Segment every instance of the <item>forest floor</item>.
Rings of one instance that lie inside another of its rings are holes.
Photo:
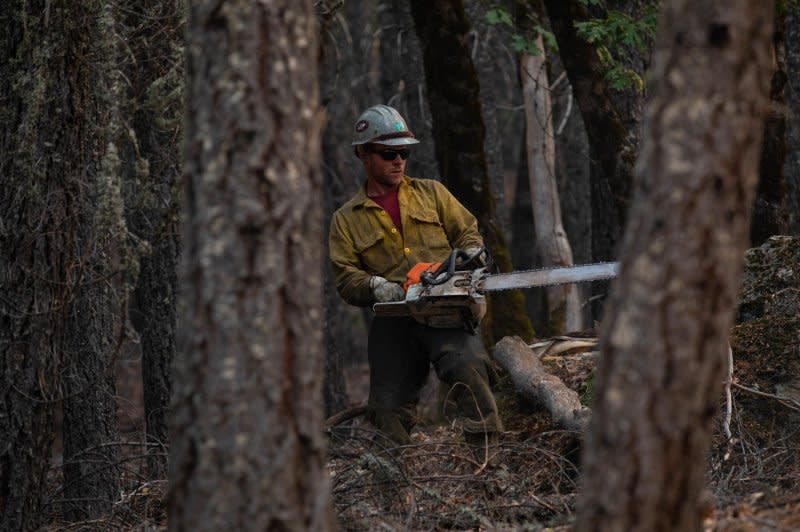
[[[505,382],[501,382],[496,393],[506,430],[499,444],[491,448],[491,456],[475,456],[458,431],[436,418],[433,408],[422,409],[424,419],[412,433],[413,444],[400,448],[382,445],[374,429],[359,417],[329,430],[329,468],[334,505],[341,529],[354,531],[513,530],[570,531],[574,520],[580,450],[577,435],[555,428],[548,414],[522,402]],[[741,420],[734,395],[731,441],[715,433],[709,463],[705,532],[800,531],[800,467],[798,463],[798,437],[773,439],[768,445]],[[59,467],[54,467],[51,475],[52,503],[47,531],[166,531],[167,480],[147,478],[136,445],[143,437],[139,388],[126,389],[121,385],[120,419],[128,421],[122,426],[126,452],[122,494],[111,515],[101,520],[68,524],[58,519],[61,478]],[[595,358],[588,353],[570,353],[549,359],[548,369],[584,397],[588,393]],[[367,365],[356,365],[347,370],[348,394],[355,405],[365,402],[368,386]],[[432,381],[423,396],[427,404],[435,404],[436,387]],[[126,371],[136,373],[135,361],[127,361]]]
[[[538,411],[522,402],[509,388],[510,384],[501,382],[496,393],[507,430],[487,461],[475,456],[458,431],[444,423],[419,425],[412,433],[413,444],[398,449],[382,445],[373,428],[360,420],[331,430],[329,467],[335,504],[341,527],[346,530],[571,530],[575,515],[580,442],[576,435],[554,427],[547,412]],[[709,458],[707,492],[708,508],[703,524],[705,531],[800,531],[800,465],[798,461],[799,434],[774,440],[763,447],[763,435],[751,433],[739,413],[734,392],[730,427],[734,437],[728,440],[716,430]],[[549,359],[548,369],[585,398],[590,386],[595,358],[589,353],[574,352]],[[364,392],[367,369],[363,366],[348,373],[351,398]],[[749,377],[741,372],[738,377],[747,383]]]

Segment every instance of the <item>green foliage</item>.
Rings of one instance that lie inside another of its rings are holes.
[[[638,73],[622,64],[617,58],[628,48],[641,53],[648,53],[657,25],[657,3],[649,3],[646,8],[643,15],[640,19],[636,19],[622,12],[613,10],[608,11],[606,17],[575,23],[578,34],[596,47],[599,58],[606,69],[605,77],[611,87],[620,90],[632,87],[639,91],[643,90],[644,82]],[[585,5],[599,5],[599,0],[581,0]]]
[[[575,23],[578,34],[596,47],[599,58],[606,70],[605,77],[611,87],[620,90],[632,87],[641,92],[644,87],[644,81],[636,71],[624,65],[618,58],[628,49],[643,53],[649,53],[650,45],[655,34],[657,23],[658,1],[648,3],[642,18],[636,19],[620,11],[612,10],[608,11],[606,17]],[[503,25],[512,29],[511,46],[515,52],[537,55],[543,52],[536,45],[536,39],[540,34],[548,51],[559,52],[555,36],[543,26],[535,14],[530,14],[532,25],[531,30],[524,34],[517,31],[513,18],[506,8],[499,5],[495,5],[486,11],[486,21],[491,25]],[[601,0],[579,0],[583,5],[605,8],[605,2]],[[783,2],[796,0],[777,0]]]
[[[555,37],[552,33],[542,26],[538,18],[534,17],[531,31],[526,34],[521,33],[517,31],[511,15],[503,6],[496,5],[486,11],[486,21],[491,25],[505,25],[512,29],[511,42],[511,46],[514,51],[518,53],[525,53],[529,55],[538,55],[543,52],[536,44],[537,37],[541,35],[546,48],[557,53],[557,45]]]

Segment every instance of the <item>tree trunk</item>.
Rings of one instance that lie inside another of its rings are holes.
[[[116,346],[119,301],[126,299],[118,278],[125,247],[118,244],[126,235],[120,216],[118,161],[114,139],[118,118],[113,107],[117,80],[112,72],[114,21],[112,9],[92,0],[77,2],[15,2],[4,10],[0,19],[5,37],[0,69],[4,95],[2,144],[3,206],[3,349],[3,375],[0,393],[9,415],[1,417],[0,500],[1,530],[34,529],[43,515],[41,505],[52,440],[53,404],[64,398],[64,508],[67,519],[100,517],[119,495],[112,355]]]
[[[787,158],[785,164],[789,218],[789,232],[794,235],[800,235],[800,2],[788,2],[786,6],[785,31],[787,86],[786,100],[788,107],[787,142]]]
[[[62,376],[64,396],[63,435],[64,455],[64,518],[69,521],[80,521],[96,519],[110,512],[114,501],[119,498],[120,455],[115,396],[114,365],[116,351],[119,347],[119,334],[120,312],[117,287],[107,281],[113,274],[105,260],[113,239],[105,240],[95,233],[83,231],[84,235],[77,241],[85,248],[96,248],[85,263],[86,269],[79,272],[81,280],[71,304],[66,323],[65,361],[66,369]],[[88,205],[74,206],[74,210],[86,210]],[[83,219],[83,224],[87,226],[91,223]]]
[[[623,244],[621,271],[603,322],[595,404],[584,456],[584,480],[576,530],[631,531],[701,530],[705,466],[713,421],[725,373],[727,340],[734,316],[756,182],[769,72],[772,4],[752,0],[691,2],[678,0],[664,3],[654,57],[653,78],[634,206]]]
[[[114,373],[116,354],[120,348],[127,300],[127,285],[120,273],[126,270],[128,233],[123,216],[119,146],[123,120],[121,115],[122,81],[118,67],[119,23],[116,5],[91,1],[81,6],[85,46],[76,51],[76,64],[81,66],[84,55],[99,57],[84,71],[76,71],[86,95],[80,103],[88,127],[82,131],[81,145],[87,150],[75,171],[79,193],[71,197],[68,207],[78,228],[74,236],[77,248],[72,271],[72,298],[67,307],[64,349],[66,369],[63,373],[64,517],[69,521],[97,519],[110,512],[114,501],[119,497],[120,453],[116,411],[116,391]],[[71,11],[76,7],[71,4],[66,10]]]
[[[76,116],[75,94],[56,89],[66,86],[74,57],[64,49],[65,38],[76,25],[76,19],[66,16],[47,21],[44,16],[44,1],[14,0],[6,2],[0,14],[0,91],[3,101],[0,111],[0,171],[4,183],[0,190],[0,295],[0,402],[4,405],[0,423],[0,531],[35,530],[42,522],[46,477],[53,438],[54,407],[59,399],[59,381],[63,307],[66,296],[67,268],[71,257],[66,199],[75,184],[72,179],[75,159],[70,156],[77,130],[82,124],[80,116]],[[75,117],[60,128],[42,127],[64,117]]]
[[[535,223],[537,246],[544,265],[549,267],[571,265],[573,261],[571,248],[562,224],[559,196],[555,178],[555,149],[550,90],[545,61],[544,43],[540,34],[535,41],[541,53],[535,56],[522,53],[520,60],[520,76],[523,89],[526,120],[526,140],[531,199]],[[578,288],[574,283],[547,288],[547,292],[551,329],[551,334],[582,330],[584,326]]]
[[[178,228],[178,182],[180,173],[179,148],[182,133],[184,76],[183,61],[183,22],[182,3],[178,0],[149,0],[145,2],[138,1],[136,9],[129,9],[126,23],[130,29],[127,39],[134,61],[126,74],[131,83],[130,99],[133,136],[126,149],[126,215],[131,232],[137,237],[140,266],[130,310],[131,321],[136,328],[140,337],[148,472],[151,478],[167,478],[168,430],[167,416],[171,392],[171,366],[176,347],[177,260],[179,251]]]
[[[176,364],[170,471],[172,492],[169,507],[170,526],[176,530],[330,530],[334,524],[325,464],[322,397],[323,354],[322,347],[321,226],[321,175],[319,169],[320,112],[318,108],[316,23],[311,0],[266,1],[241,0],[227,3],[197,2],[191,4],[188,34],[188,109],[186,166],[185,287],[187,309],[185,347]]]
[[[770,110],[764,122],[764,131],[759,170],[759,181],[754,202],[750,233],[750,245],[757,248],[773,235],[784,235],[788,233],[789,217],[787,206],[787,188],[784,176],[784,167],[787,162],[787,146],[786,127],[787,123],[785,94],[787,77],[785,62],[785,47],[783,25],[779,19],[773,39],[773,60],[770,91]]]
[[[374,67],[380,72],[380,94],[378,100],[369,104],[384,103],[396,108],[404,117],[420,143],[414,146],[412,155],[408,161],[406,172],[413,176],[436,178],[438,173],[431,128],[432,122],[425,86],[425,78],[419,39],[415,32],[410,5],[406,2],[398,2],[394,0],[382,0],[378,7],[377,28],[373,37],[378,48],[377,63]]]
[[[616,259],[620,240],[625,221],[631,194],[633,167],[636,156],[636,146],[625,125],[625,121],[616,106],[610,89],[603,76],[604,71],[595,48],[577,35],[574,23],[589,19],[588,9],[578,0],[544,0],[550,22],[558,43],[561,58],[573,89],[574,95],[585,125],[590,149],[591,226],[592,258],[596,261]],[[608,283],[598,282],[592,284],[594,316],[598,318]]]
[[[433,132],[436,154],[443,182],[449,189],[477,218],[486,243],[500,271],[511,271],[513,267],[505,240],[495,218],[495,203],[490,184],[484,150],[485,129],[482,116],[477,74],[467,47],[468,24],[462,0],[412,0],[411,6],[417,32],[422,43],[427,86],[433,122]],[[491,345],[493,339],[515,334],[529,340],[534,334],[526,312],[523,294],[519,291],[508,291],[491,295],[489,302],[490,309],[484,322],[485,341]]]

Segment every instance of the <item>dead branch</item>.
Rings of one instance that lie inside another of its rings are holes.
[[[527,345],[519,337],[505,337],[498,342],[493,349],[494,359],[498,361],[510,375],[516,389],[524,396],[548,410],[556,424],[568,430],[579,432],[584,432],[588,424],[590,410],[581,404],[578,394],[569,388],[557,377],[548,373],[539,359]]]
[[[357,406],[351,407],[332,416],[325,421],[325,428],[328,430],[340,424],[365,414],[367,410],[367,405],[359,405]]]

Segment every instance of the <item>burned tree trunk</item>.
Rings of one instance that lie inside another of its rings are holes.
[[[584,456],[584,480],[576,530],[632,531],[701,530],[705,464],[713,420],[725,374],[728,333],[733,322],[756,182],[764,112],[768,101],[772,4],[750,0],[693,2],[678,0],[664,3],[654,59],[654,67],[636,197],[623,244],[621,271],[603,322],[595,404]]]
[[[492,193],[484,150],[485,129],[481,111],[478,77],[467,47],[468,23],[462,0],[412,0],[411,6],[417,32],[422,44],[430,106],[433,119],[433,136],[436,144],[435,150],[443,183],[477,218],[486,243],[501,271],[512,271],[512,265],[505,239],[495,217],[495,201]],[[526,311],[523,294],[519,291],[508,291],[492,295],[490,302],[490,313],[484,323],[485,330],[489,329],[493,338],[515,335],[530,339],[534,334]]]
[[[322,347],[321,226],[321,176],[319,168],[320,117],[318,108],[316,23],[311,0],[240,1],[191,3],[188,27],[188,106],[186,172],[187,215],[184,236],[186,306],[184,353],[176,362],[170,472],[172,495],[169,506],[170,526],[176,530],[329,530],[333,524],[325,460],[322,395],[323,356]]]
[[[109,54],[112,14],[101,2],[86,0],[79,2],[11,2],[0,17],[4,37],[0,63],[3,98],[2,168],[3,314],[2,366],[4,370],[0,393],[7,410],[0,420],[0,508],[3,530],[34,529],[41,518],[42,486],[48,468],[54,404],[64,400],[64,509],[67,520],[101,516],[118,496],[117,441],[112,362],[119,305],[125,294],[119,291],[119,238],[125,238],[124,225],[119,226],[119,180],[114,142],[113,80]]]
[[[184,74],[183,63],[183,27],[182,4],[181,0],[135,0],[136,9],[129,9],[125,23],[128,28],[127,42],[132,56],[132,63],[126,72],[130,85],[129,99],[132,134],[127,144],[125,201],[128,224],[138,243],[139,269],[130,309],[130,318],[140,337],[148,472],[151,478],[167,478],[168,431],[167,416],[171,392],[171,366],[176,348],[177,265],[179,249],[178,229],[177,225],[180,165],[180,145],[182,131]]]
[[[66,94],[55,89],[65,85],[72,57],[62,51],[66,32],[50,30],[44,16],[44,2],[17,0],[5,3],[0,15],[0,86],[3,102],[0,108],[0,172],[4,183],[0,190],[0,328],[0,401],[4,405],[0,423],[0,531],[35,530],[41,523],[46,477],[53,438],[54,411],[59,398],[60,343],[63,336],[61,320],[66,298],[67,268],[71,257],[66,199],[71,191],[74,159],[67,156],[81,122],[76,118],[72,128],[44,128],[52,119],[76,115],[75,102]],[[74,18],[60,21],[59,29],[76,25]]]
[[[108,513],[119,496],[120,454],[116,409],[115,360],[121,343],[127,297],[127,284],[122,274],[127,268],[127,230],[123,216],[120,164],[118,148],[122,127],[120,104],[122,82],[118,64],[118,13],[115,5],[96,1],[87,1],[80,5],[72,3],[61,11],[77,14],[82,25],[71,38],[82,44],[75,52],[74,74],[84,96],[76,103],[85,120],[78,142],[84,149],[74,155],[79,157],[74,173],[78,193],[70,196],[68,207],[76,228],[72,238],[76,247],[70,274],[72,279],[71,298],[66,309],[64,352],[65,368],[63,372],[64,516],[69,521],[95,519]],[[94,61],[83,61],[88,56]]]

